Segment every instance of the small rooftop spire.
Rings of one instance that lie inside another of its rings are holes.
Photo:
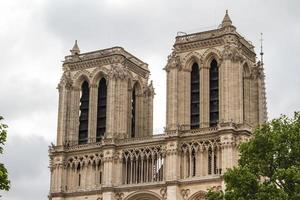
[[[228,11],[227,9],[226,12],[226,13],[224,17],[222,22],[221,27],[231,26],[232,24],[232,22],[229,16]]]
[[[261,60],[261,65],[265,64],[263,62],[263,54],[264,56],[263,47],[263,33],[261,33],[261,40],[260,38],[261,46],[261,52],[260,53],[261,59],[260,62]]]
[[[76,55],[80,54],[80,50],[77,43],[77,40],[75,40],[75,43],[73,47],[70,51],[72,55]]]

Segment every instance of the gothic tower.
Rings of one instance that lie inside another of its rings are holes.
[[[83,147],[92,145],[99,146],[103,143],[103,140],[110,140],[130,138],[152,136],[153,104],[154,90],[152,84],[148,82],[149,74],[148,65],[126,51],[120,47],[115,47],[98,51],[84,53],[80,53],[77,41],[71,51],[71,55],[65,57],[63,65],[63,74],[60,83],[58,84],[59,96],[57,139],[56,147],[60,147],[51,161],[51,192],[56,193],[64,191],[70,191],[78,189],[83,185],[98,185],[103,182],[102,171],[106,164],[97,162],[97,169],[93,170],[89,176],[94,176],[93,180],[87,183],[83,168],[82,163],[73,163],[69,171],[67,165],[64,154],[74,148],[79,150]]]
[[[148,79],[150,73],[146,64],[120,47],[81,53],[76,41],[70,55],[66,56],[63,65],[63,75],[58,86],[59,98],[57,142],[49,148],[51,178],[49,200],[141,200],[204,200],[206,191],[211,188],[224,189],[223,174],[238,163],[238,145],[249,139],[254,128],[258,125],[265,122],[267,118],[263,63],[256,61],[254,46],[237,32],[227,12],[219,27],[213,30],[177,36],[172,53],[169,57],[165,69],[167,76],[167,101],[166,124],[164,132],[153,136],[153,102],[154,90],[152,84]]]
[[[226,11],[226,14],[219,28],[215,30],[181,36],[177,36],[173,51],[168,59],[168,63],[165,69],[167,73],[167,105],[166,130],[175,130],[179,126],[183,129],[188,130],[207,127],[214,127],[221,123],[231,122],[239,124],[245,123],[254,127],[261,123],[265,122],[267,118],[263,68],[261,63],[256,63],[256,56],[253,45],[239,34]]]
[[[57,145],[61,145],[65,143],[73,143],[84,144],[92,142],[99,142],[103,137],[108,138],[125,138],[152,135],[153,101],[154,92],[151,84],[148,84],[149,71],[147,64],[138,59],[120,47],[115,47],[98,51],[81,54],[76,41],[74,46],[71,51],[72,55],[66,57],[63,66],[64,73],[58,86],[59,94],[59,102],[57,140]]]

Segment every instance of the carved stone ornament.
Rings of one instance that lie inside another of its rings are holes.
[[[65,86],[64,87],[67,89],[71,89],[73,84],[73,82],[71,78],[70,72],[64,72],[62,76],[59,85],[58,83],[58,88],[60,91],[61,87]]]
[[[244,58],[237,46],[238,45],[231,43],[233,44],[228,44],[224,46],[224,49],[222,53],[222,59],[225,60],[230,60],[234,62],[242,61]]]
[[[190,193],[190,189],[182,189],[181,192],[181,194],[184,200],[188,199],[188,197]]]
[[[111,70],[110,70],[108,75],[109,75],[110,78],[121,79],[123,80],[129,78],[129,74],[127,69],[125,67],[118,65],[112,65]]]
[[[167,188],[165,187],[161,189],[160,188],[160,193],[162,197],[163,200],[166,200],[167,198]]]
[[[168,61],[166,66],[165,69],[167,71],[172,68],[176,68],[180,69],[182,65],[182,63],[180,58],[181,57],[177,55],[176,51],[173,51],[168,57]]]
[[[118,200],[122,200],[124,196],[124,193],[120,192],[116,192],[118,193],[115,193],[115,199]]]

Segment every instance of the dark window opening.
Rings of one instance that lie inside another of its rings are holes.
[[[211,175],[212,173],[212,150],[213,149],[209,148],[208,153],[208,175]]]
[[[86,81],[82,83],[81,90],[80,106],[79,127],[79,133],[78,142],[79,144],[83,144],[87,143],[88,139],[88,124],[89,106],[89,86],[87,82]]]
[[[200,93],[199,86],[200,82],[199,73],[199,67],[197,63],[194,63],[192,67],[191,78],[191,106],[190,113],[191,129],[194,129],[199,128],[199,121],[200,110],[199,103]]]
[[[210,67],[210,74],[209,78],[210,78],[209,84],[209,88],[210,96],[209,94],[210,100],[209,104],[210,110],[210,116],[209,114],[210,125],[211,127],[216,126],[219,120],[219,73],[218,69],[217,62],[214,58],[211,62]]]
[[[78,177],[78,186],[81,186],[81,174],[79,174]]]
[[[214,169],[214,174],[218,174],[218,170],[217,166],[218,168],[217,163],[217,152],[215,148],[214,153],[214,161],[213,159],[214,164],[214,168],[213,171]]]
[[[103,78],[102,78],[99,83],[98,90],[98,96],[97,115],[97,126],[96,141],[99,142],[104,135],[106,130],[106,121],[107,97],[107,89],[106,80]]]
[[[192,176],[196,176],[196,154],[194,149],[192,152],[192,157],[193,167],[193,171]]]
[[[136,91],[135,87],[134,85],[132,93],[131,106],[131,137],[135,137],[136,122],[135,118],[136,120],[136,93],[135,95]]]

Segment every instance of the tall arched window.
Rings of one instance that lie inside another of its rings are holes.
[[[132,91],[131,107],[131,137],[135,137],[136,135],[135,131],[136,129],[136,84],[135,84]]]
[[[80,121],[79,128],[79,133],[78,142],[79,144],[83,144],[87,143],[88,139],[88,122],[89,104],[89,85],[85,80],[82,84],[81,89],[80,108],[80,112],[79,123]]]
[[[210,106],[209,105],[210,110],[210,116],[209,118],[210,122],[210,126],[216,126],[219,120],[219,74],[218,70],[217,61],[214,59],[213,59],[210,64],[210,74],[209,79],[210,77],[209,86],[209,92],[210,102],[209,100]]]
[[[245,124],[245,122],[249,123],[250,121],[250,114],[249,116],[250,108],[250,81],[249,76],[250,72],[247,64],[246,63],[243,67],[243,83],[242,85],[243,89],[242,93],[243,97],[243,118]]]
[[[199,128],[199,121],[200,123],[199,116],[200,111],[199,104],[200,93],[199,86],[200,82],[199,73],[199,67],[197,63],[195,63],[192,65],[191,78],[191,100],[190,113],[191,129],[194,129]]]
[[[104,136],[104,134],[106,130],[106,106],[107,92],[107,88],[106,81],[103,77],[99,82],[98,87],[98,95],[97,114],[97,126],[96,141],[98,142],[100,141],[102,136]]]

